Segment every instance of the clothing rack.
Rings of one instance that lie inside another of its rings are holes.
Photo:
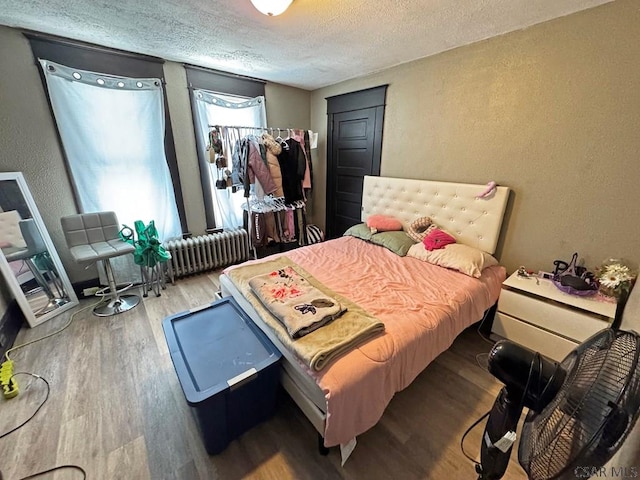
[[[289,210],[293,210],[301,208],[305,208],[306,205],[304,201],[296,201],[290,204],[285,203],[284,198],[268,196],[261,200],[248,201],[249,206],[243,204],[243,209],[247,210],[250,207],[251,212],[260,213],[273,212]]]
[[[305,129],[295,128],[289,127],[283,128],[285,127],[260,127],[240,126],[218,125],[209,125],[208,128],[232,128],[242,130],[258,130],[263,132],[266,131],[275,131],[273,130],[282,131],[294,131],[292,130],[301,131],[305,131]]]
[[[280,211],[300,209],[304,212],[305,202],[301,200],[288,204],[284,203],[284,198],[268,196],[261,200],[251,199],[249,189],[245,188],[245,193],[246,203],[242,206],[243,210],[247,212],[247,223],[249,236],[250,248],[253,250],[254,258],[257,258],[257,252],[252,240],[252,229],[255,228],[251,220],[253,212],[258,213],[276,212]],[[307,130],[297,128],[241,126],[217,125],[208,125],[210,132],[215,129],[220,135],[224,137],[223,133],[235,130],[230,136],[237,140],[247,136],[268,133],[273,136],[277,132],[277,138],[282,138],[281,133],[285,131],[287,135],[286,139],[301,135]],[[244,185],[249,185],[248,174],[249,176],[249,169],[245,168],[245,178],[242,179]],[[231,137],[225,139],[231,148]],[[304,231],[299,233],[304,236]]]

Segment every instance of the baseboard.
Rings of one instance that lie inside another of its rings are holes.
[[[0,320],[0,357],[3,357],[7,350],[13,346],[18,333],[25,321],[24,315],[16,300],[11,300]]]

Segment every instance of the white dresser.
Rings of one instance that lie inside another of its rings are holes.
[[[597,297],[584,297],[566,294],[558,289],[552,281],[533,277],[520,277],[515,272],[503,284],[492,328],[492,338],[506,338],[555,360],[561,360],[580,343],[595,333],[610,326],[615,316],[616,303],[601,300]]]

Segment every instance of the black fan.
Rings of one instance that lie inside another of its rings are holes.
[[[478,478],[484,480],[501,479],[506,469],[514,440],[517,423],[524,407],[530,409],[522,429],[518,453],[519,462],[531,480],[576,478],[575,469],[581,466],[588,466],[595,471],[606,463],[619,448],[637,420],[640,409],[640,337],[634,332],[609,329],[597,333],[575,349],[559,364],[545,359],[539,354],[508,341],[499,341],[489,353],[489,371],[505,384],[494,404],[485,428],[481,451],[481,463],[477,466]]]

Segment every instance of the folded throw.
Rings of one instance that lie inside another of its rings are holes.
[[[254,277],[248,281],[253,292],[267,309],[284,325],[291,338],[296,339],[310,333],[336,318],[347,310],[336,300],[326,295],[316,288],[289,266]]]
[[[384,332],[384,324],[353,302],[331,290],[286,256],[281,256],[272,260],[261,262],[249,262],[244,265],[230,268],[225,273],[260,316],[266,325],[272,329],[281,343],[296,354],[302,363],[315,371],[321,371],[336,358]],[[293,340],[284,327],[265,307],[252,291],[248,282],[256,276],[291,266],[312,285],[328,296],[336,300],[348,310],[340,317],[303,337]]]

